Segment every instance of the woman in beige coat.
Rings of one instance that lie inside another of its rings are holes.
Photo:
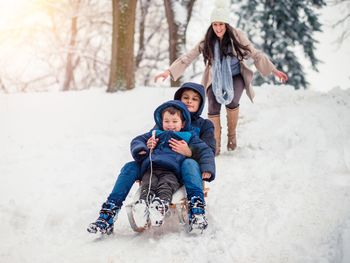
[[[226,106],[228,134],[227,148],[230,152],[235,149],[237,145],[236,140],[236,130],[239,112],[239,102],[244,89],[252,102],[254,97],[254,92],[251,85],[253,77],[253,71],[247,67],[243,60],[252,58],[257,69],[263,76],[267,76],[272,73],[283,82],[287,82],[288,78],[284,72],[277,70],[264,53],[254,48],[243,32],[230,26],[229,23],[229,8],[226,6],[222,6],[220,2],[211,14],[211,24],[206,33],[204,40],[199,43],[190,51],[173,62],[169,68],[155,77],[155,82],[160,78],[167,79],[170,75],[172,79],[176,80],[182,75],[185,70],[201,53],[204,57],[205,69],[202,80],[202,84],[206,89],[208,100],[208,117],[213,123],[215,128],[216,150],[216,155],[220,155],[221,135],[220,112],[222,103]]]

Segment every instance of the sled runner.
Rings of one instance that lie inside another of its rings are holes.
[[[178,220],[180,225],[185,226],[188,222],[188,204],[186,196],[186,191],[184,186],[182,186],[173,194],[172,201],[166,214],[166,218],[171,217],[169,216],[177,215]],[[151,227],[150,222],[145,226],[140,227],[136,224],[134,216],[133,208],[140,196],[140,187],[135,194],[133,200],[133,202],[125,206],[129,222],[132,229],[136,232],[142,232],[147,229]],[[203,187],[204,195],[206,198],[210,189],[206,187],[203,181]]]

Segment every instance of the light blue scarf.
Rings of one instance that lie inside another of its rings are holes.
[[[213,70],[212,89],[218,103],[227,105],[227,104],[231,103],[234,96],[234,92],[232,76],[231,67],[231,56],[224,56],[221,62],[220,58],[219,41],[216,41],[214,48],[214,57]]]

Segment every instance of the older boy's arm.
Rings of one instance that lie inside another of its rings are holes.
[[[199,163],[200,167],[202,173],[208,173],[212,176],[206,180],[210,181],[215,179],[215,157],[213,152],[209,146],[201,140],[200,140],[198,136],[194,136],[191,140],[190,142],[190,146],[192,150],[193,154],[192,158],[194,159]],[[205,179],[207,178],[202,178]]]
[[[169,141],[169,145],[173,151],[174,151],[187,157],[192,157],[192,151],[190,147],[189,146],[186,141],[182,140],[177,140],[173,138],[172,137]]]
[[[215,150],[216,144],[214,134],[214,126],[212,122],[210,120],[206,119],[204,124],[201,129],[200,135],[200,139],[208,145],[212,150],[215,156]]]

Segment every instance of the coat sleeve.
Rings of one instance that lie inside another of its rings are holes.
[[[181,56],[173,62],[169,68],[170,74],[171,74],[171,78],[176,81],[184,72],[187,67],[200,55],[201,51],[201,42],[199,42],[194,48],[187,53]]]
[[[214,127],[213,123],[209,120],[208,119],[204,119],[204,123],[201,128],[200,131],[200,139],[204,142],[210,147],[214,154],[215,156],[215,152],[216,144],[214,134]]]
[[[142,135],[136,137],[131,141],[130,146],[131,154],[135,161],[140,162],[144,160],[149,154],[149,150],[147,147],[147,143],[148,139],[152,136],[151,133],[152,132],[149,132]],[[142,155],[139,154],[140,151],[146,151],[146,154]]]
[[[248,39],[243,31],[236,29],[237,37],[239,42],[243,45],[247,46],[250,51],[249,56],[251,58],[254,60],[254,64],[257,69],[260,73],[261,75],[265,77],[269,75],[275,67],[274,65],[269,59],[266,54],[259,50],[254,47],[254,46],[249,39]]]
[[[212,176],[206,181],[211,181],[215,179],[215,157],[213,152],[211,148],[196,135],[193,135],[189,143],[190,146],[193,151],[193,153],[192,158],[198,162],[200,167],[201,173],[205,172],[209,172]]]

